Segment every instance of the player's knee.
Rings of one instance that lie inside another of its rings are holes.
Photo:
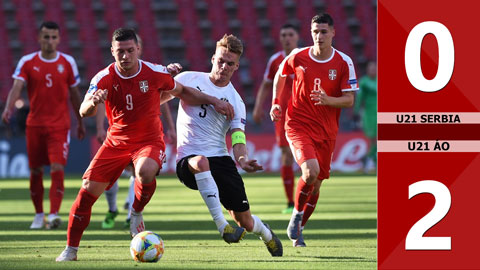
[[[62,171],[64,170],[64,166],[62,164],[56,163],[52,163],[51,166],[51,170],[52,172],[57,171]]]
[[[200,155],[198,156],[196,156],[189,159],[189,164],[195,173],[201,172],[208,171],[210,170],[209,166],[209,162],[207,157]]]
[[[315,180],[317,180],[317,178],[320,172],[318,169],[307,169],[302,172],[302,177],[305,182],[310,185],[310,184],[314,183]]]
[[[39,168],[30,168],[30,173],[34,175],[37,175],[43,173],[43,168],[41,167],[37,167]]]
[[[139,181],[144,184],[147,184],[153,181],[155,178],[156,173],[151,170],[144,168],[146,169],[140,169],[137,174],[138,181]]]

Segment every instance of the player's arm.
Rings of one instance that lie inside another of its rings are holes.
[[[245,134],[243,130],[239,128],[234,128],[236,129],[232,129],[232,144],[233,152],[235,160],[241,168],[247,172],[255,172],[259,170],[263,170],[263,167],[257,163],[257,160],[249,160],[247,153],[246,143],[246,139]]]
[[[234,113],[233,107],[227,102],[219,99],[215,97],[205,94],[200,91],[190,87],[183,85],[176,80],[176,85],[174,89],[166,92],[166,93],[179,98],[187,104],[192,105],[210,104],[214,106],[214,108],[217,112],[222,114],[226,116],[228,120],[233,119]]]
[[[324,105],[333,107],[338,108],[349,108],[353,106],[354,102],[355,91],[344,91],[342,92],[342,96],[338,97],[336,97],[328,96],[322,88],[320,86],[320,90],[312,90],[311,94],[310,95],[312,101],[314,101],[314,105]]]
[[[167,130],[165,134],[167,138],[170,143],[175,143],[176,141],[176,135],[175,124],[172,117],[170,109],[168,104],[162,104],[160,108],[161,108],[162,115],[167,124],[168,129]]]
[[[70,88],[69,86],[70,96],[70,101],[76,117],[78,125],[77,130],[77,136],[79,139],[83,139],[85,135],[85,128],[81,117],[79,112],[81,101],[79,90],[78,86],[71,86]]]
[[[280,105],[279,104],[279,98],[284,90],[286,80],[286,76],[284,76],[280,74],[283,69],[284,62],[282,62],[279,69],[276,74],[274,80],[273,85],[272,106],[270,112],[270,114],[272,121],[278,121],[281,119],[282,115],[282,109]]]
[[[253,118],[256,123],[261,123],[262,119],[264,115],[263,106],[265,100],[268,94],[271,90],[273,85],[273,83],[264,79],[261,84],[258,91],[256,98],[256,100],[253,111]]]
[[[19,79],[15,79],[13,83],[12,87],[8,95],[7,100],[4,111],[3,110],[2,116],[2,120],[3,122],[8,124],[11,116],[14,104],[19,98],[24,85],[24,81]]]
[[[97,111],[97,105],[104,102],[106,99],[108,94],[108,90],[99,89],[91,94],[87,94],[84,99],[81,105],[80,106],[79,112],[81,117],[86,117],[95,115]]]
[[[106,131],[104,126],[105,116],[105,105],[102,103],[101,103],[97,105],[96,118],[96,137],[99,142],[99,143],[103,143],[103,142],[106,138]]]

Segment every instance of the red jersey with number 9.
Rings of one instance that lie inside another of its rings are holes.
[[[45,59],[41,57],[41,51],[23,56],[20,60],[12,77],[25,82],[27,86],[28,97],[30,104],[30,110],[28,115],[26,124],[29,126],[34,126],[62,128],[70,128],[70,121],[68,105],[69,95],[69,87],[75,86],[80,83],[80,79],[78,69],[74,59],[69,55],[59,52],[54,59]]]
[[[320,90],[320,85],[328,96],[340,97],[344,91],[357,91],[358,89],[356,76],[353,63],[350,57],[334,48],[329,59],[322,61],[314,59],[312,55],[313,46],[300,49],[296,49],[285,58],[279,69],[281,76],[294,75],[293,90],[286,114],[286,130],[295,130],[300,128],[312,138],[316,140],[335,140],[338,130],[338,123],[341,109],[323,105],[314,105],[315,102],[311,100],[310,95],[313,90]]]
[[[163,128],[160,119],[160,99],[162,91],[168,91],[175,88],[175,82],[168,72],[165,66],[153,64],[145,61],[139,60],[139,71],[135,74],[129,77],[122,76],[113,63],[103,70],[98,73],[91,81],[87,95],[91,95],[99,89],[108,90],[107,100],[105,101],[106,113],[109,123],[109,127],[105,143],[110,146],[118,147],[129,144],[137,144],[163,141]]]

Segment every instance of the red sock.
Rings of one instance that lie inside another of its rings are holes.
[[[309,196],[305,205],[303,209],[304,212],[302,220],[302,226],[305,226],[306,223],[314,211],[319,197],[319,192],[315,194],[311,193],[310,196]]]
[[[296,208],[299,212],[304,210],[303,209],[307,200],[313,189],[314,185],[307,185],[304,180],[300,177],[298,181],[296,193],[295,210]]]
[[[38,173],[38,174],[30,172],[30,192],[31,198],[35,208],[35,212],[38,214],[39,213],[43,213],[43,198],[44,194],[43,179],[43,172]]]
[[[58,171],[51,172],[51,185],[49,194],[50,202],[50,214],[57,214],[59,211],[63,197],[64,191],[64,170],[60,170]]]
[[[282,166],[281,170],[281,174],[285,191],[287,198],[289,204],[293,204],[294,179],[294,174],[292,166]]]
[[[156,179],[155,179],[150,183],[146,184],[142,184],[141,182],[136,179],[135,180],[134,186],[135,196],[134,201],[132,207],[136,212],[142,212],[145,206],[150,200],[155,191],[156,187]]]
[[[91,214],[91,210],[93,205],[98,198],[93,195],[83,188],[81,188],[73,205],[70,211],[67,232],[67,246],[78,247],[82,236],[84,231],[87,227],[90,221]]]

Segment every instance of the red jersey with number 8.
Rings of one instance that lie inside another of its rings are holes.
[[[328,96],[338,97],[342,96],[342,91],[357,91],[358,89],[356,76],[353,63],[350,57],[334,48],[329,59],[322,61],[314,59],[312,55],[313,46],[300,49],[295,49],[282,63],[279,69],[281,76],[294,75],[293,90],[286,114],[286,130],[295,130],[300,128],[315,140],[335,140],[338,130],[338,123],[341,109],[322,105],[314,105],[315,102],[311,100],[310,95],[313,90],[320,90],[320,86]]]
[[[30,110],[26,121],[27,126],[33,126],[63,128],[70,128],[70,121],[68,105],[69,87],[75,86],[80,83],[80,79],[78,69],[74,59],[69,55],[59,52],[54,59],[45,59],[41,57],[41,51],[23,56],[20,60],[12,77],[25,82],[27,86],[28,97],[30,102]]]
[[[122,76],[113,63],[103,70],[98,73],[91,81],[87,95],[91,95],[99,89],[108,90],[107,100],[105,101],[106,113],[109,123],[109,127],[105,144],[117,147],[128,144],[136,144],[156,142],[160,140],[163,142],[163,130],[160,118],[160,99],[162,91],[168,91],[175,88],[175,82],[168,72],[165,66],[153,64],[145,61],[139,60],[139,69],[137,73],[129,77]]]

